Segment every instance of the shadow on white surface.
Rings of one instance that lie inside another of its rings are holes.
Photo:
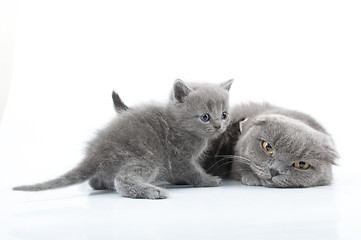
[[[222,187],[216,188],[169,188],[170,198],[165,200],[148,200],[124,198],[114,192],[92,190],[85,184],[64,189],[33,193],[25,192],[8,192],[2,207],[2,239],[329,239],[356,239],[361,236],[358,231],[360,192],[355,192],[353,188],[337,185],[304,189],[270,189],[262,187],[253,187],[241,186],[238,182],[230,181],[225,181]]]

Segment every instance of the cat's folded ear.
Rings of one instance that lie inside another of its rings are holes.
[[[239,126],[239,132],[242,133],[243,131],[244,124],[248,121],[248,118],[244,118],[240,119],[238,124]]]
[[[336,160],[341,157],[340,156],[336,149],[335,149],[333,145],[324,145],[324,146],[326,153],[326,157],[327,155],[326,159],[327,161],[334,165],[337,165]]]
[[[241,118],[241,119],[234,122],[231,122],[229,126],[227,127],[227,131],[232,132],[232,134],[236,135],[236,136],[240,135],[243,131],[243,127],[244,125],[248,120],[248,118]]]
[[[174,91],[173,93],[174,99],[181,103],[183,103],[185,98],[193,91],[182,81],[183,80],[177,79],[174,84],[173,91]]]
[[[222,83],[221,82],[221,87],[228,91],[229,91],[234,80],[233,79],[229,79],[231,80],[226,81]]]
[[[261,116],[257,118],[256,117],[254,124],[257,125],[264,125],[268,122],[267,121],[266,117],[262,116]]]

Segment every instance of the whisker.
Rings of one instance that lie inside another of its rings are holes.
[[[230,164],[234,162],[234,160],[229,160],[231,161],[228,161],[217,166],[213,171],[214,171],[221,167],[226,166],[224,165]],[[222,159],[219,161],[218,161],[205,171],[209,171],[212,167],[216,166],[217,163],[221,162],[221,160],[224,160]]]
[[[217,161],[209,167],[206,171],[207,172],[211,169],[216,166],[216,168],[212,170],[214,172],[221,167],[222,167],[228,164],[232,164],[234,162],[240,162],[247,165],[250,165],[251,160],[247,158],[235,155],[218,155],[214,156],[217,158],[221,158],[221,159]],[[221,173],[220,176],[224,176],[234,171],[226,171],[228,172]],[[224,160],[224,159],[228,159],[228,161],[217,166],[216,165]]]
[[[215,166],[217,165],[215,164],[219,164],[217,163],[224,161],[222,160],[226,159],[226,156],[225,158],[221,158],[221,159],[217,161],[213,164],[207,169],[205,170],[208,171]],[[226,164],[234,162],[234,160],[231,160],[231,161],[221,164],[221,166],[225,165]]]
[[[263,168],[262,170],[262,167],[256,164],[253,164],[252,167],[256,170],[262,172]]]
[[[244,172],[250,172],[248,171],[252,172],[254,171],[250,169],[238,168],[236,169],[234,169],[230,171],[228,171],[224,173],[221,174],[224,175],[239,171]]]
[[[241,162],[245,163],[249,163],[252,161],[249,159],[241,156],[235,155],[216,155],[216,157],[231,158],[238,160]]]
[[[208,171],[215,166],[220,162],[226,159],[228,159],[228,161],[218,166],[217,167],[215,170],[227,164],[230,164],[237,161],[243,163],[247,165],[250,165],[251,160],[247,158],[241,156],[233,155],[217,155],[214,157],[218,158],[222,158],[221,159],[217,161],[209,167],[209,168],[205,170]]]

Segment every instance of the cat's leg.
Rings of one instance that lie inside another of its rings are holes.
[[[158,199],[165,199],[168,195],[167,190],[156,186],[153,184],[156,180],[159,173],[159,169],[153,165],[145,162],[136,161],[138,162],[133,161],[125,165],[121,169],[115,177],[114,184],[116,191],[126,197],[135,198]]]
[[[104,180],[101,176],[95,175],[89,181],[89,185],[95,190],[114,190],[114,184],[111,182]]]
[[[181,177],[183,179],[189,184],[193,185],[195,187],[214,187],[219,186],[221,182],[221,178],[217,176],[212,176],[206,173],[204,169],[197,163],[190,162],[189,164],[185,164],[181,167],[176,168],[182,172],[178,172],[177,175]]]

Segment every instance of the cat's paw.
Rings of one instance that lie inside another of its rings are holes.
[[[243,185],[252,186],[260,186],[264,185],[261,179],[254,174],[252,173],[243,172],[240,180]]]
[[[165,199],[168,197],[168,193],[167,190],[157,187],[146,187],[148,188],[138,189],[135,191],[129,191],[128,194],[123,194],[124,196],[132,198],[149,199],[154,199],[152,200],[159,199]]]
[[[154,199],[166,199],[168,196],[168,191],[162,188],[156,187],[151,187],[153,188],[148,188],[144,193],[144,197],[141,198]]]
[[[109,190],[113,188],[109,186],[105,181],[100,178],[96,177],[94,177],[89,180],[89,185],[95,190]]]
[[[217,187],[221,185],[222,179],[220,177],[207,175],[206,177],[202,179],[203,180],[198,183],[194,184],[195,187]]]
[[[130,184],[124,185],[120,184],[116,181],[115,187],[116,191],[126,197],[132,198],[145,199],[164,199],[168,197],[168,191],[165,189],[149,184],[129,185]]]

